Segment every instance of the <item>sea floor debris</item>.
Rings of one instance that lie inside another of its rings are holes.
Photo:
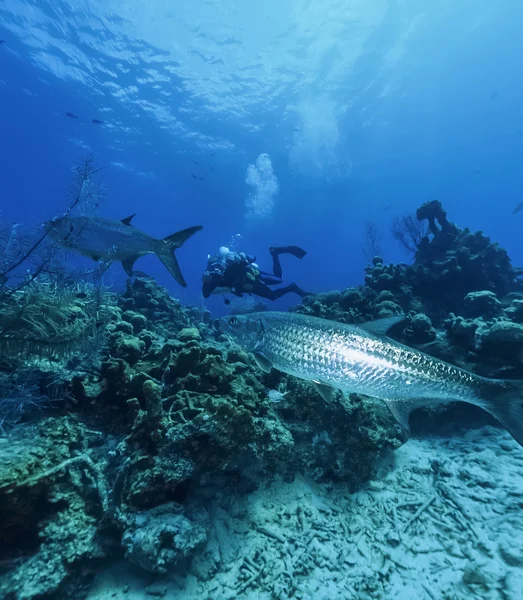
[[[187,573],[164,577],[141,573],[123,563],[116,563],[98,575],[88,595],[88,600],[134,599],[157,596],[167,600],[224,599],[267,600],[344,598],[348,600],[401,598],[407,600],[469,600],[474,597],[489,600],[519,600],[523,584],[523,451],[502,431],[489,427],[468,431],[463,437],[412,439],[394,453],[387,464],[382,464],[376,477],[357,493],[349,494],[344,484],[323,484],[298,478],[291,482],[275,482],[246,496],[217,495],[208,505],[209,528],[207,542],[194,557]]]

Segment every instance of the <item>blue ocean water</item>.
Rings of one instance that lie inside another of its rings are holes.
[[[97,214],[115,221],[136,213],[133,225],[158,239],[195,224],[203,226],[176,254],[188,286],[182,289],[155,256],[143,256],[135,264],[189,308],[183,309],[147,279],[137,279],[127,293],[101,300],[97,288],[76,288],[53,313],[54,288],[43,278],[35,295],[46,311],[22,323],[30,286],[15,294],[0,276],[10,322],[0,320],[0,563],[0,593],[9,598],[165,598],[169,600],[224,599],[411,600],[521,600],[523,585],[523,460],[516,393],[522,390],[523,293],[502,252],[478,236],[478,263],[456,228],[440,255],[451,262],[460,243],[468,270],[466,294],[428,294],[423,285],[459,286],[458,266],[424,279],[439,242],[434,231],[417,266],[380,289],[378,262],[369,301],[352,311],[368,289],[307,299],[297,312],[324,310],[350,324],[404,310],[410,313],[400,341],[429,355],[427,373],[418,353],[405,368],[398,358],[393,376],[421,363],[418,384],[449,389],[450,373],[458,391],[436,398],[452,405],[413,413],[410,438],[399,410],[399,425],[380,403],[361,396],[341,399],[321,379],[259,361],[227,338],[212,319],[229,311],[221,296],[202,300],[201,285],[208,258],[223,246],[255,255],[262,270],[271,268],[270,246],[298,245],[308,251],[303,260],[282,256],[284,280],[315,294],[362,284],[370,261],[368,231],[375,231],[385,264],[414,260],[390,232],[394,220],[437,198],[454,224],[483,232],[508,252],[514,266],[523,267],[523,171],[523,3],[516,0],[129,0],[0,0],[0,219],[31,230],[66,210],[73,168],[91,156],[107,191]],[[384,380],[379,356],[348,347],[341,358],[358,356],[369,379]],[[118,262],[102,278],[110,290],[124,291],[128,277]],[[90,333],[89,344],[79,335],[61,353],[61,335],[73,322]],[[283,311],[301,300],[291,293],[268,306]],[[467,372],[505,380],[494,390]],[[67,254],[70,266],[92,266],[90,259]],[[460,376],[481,391],[462,396]],[[464,371],[444,370],[442,360],[458,365]],[[418,407],[414,391],[405,406]],[[304,342],[294,354],[303,359]],[[48,315],[49,329],[39,327]]]
[[[305,260],[284,260],[284,276],[315,292],[360,283],[366,261],[362,253],[366,221],[374,221],[383,233],[382,251],[388,262],[406,258],[388,234],[392,217],[413,210],[427,199],[440,198],[454,222],[485,231],[507,249],[516,264],[523,264],[520,240],[521,220],[510,215],[523,194],[521,166],[523,159],[523,83],[521,73],[523,6],[513,0],[464,2],[430,1],[338,1],[245,3],[238,0],[170,3],[163,0],[133,1],[52,1],[2,0],[0,7],[0,82],[2,177],[1,205],[3,216],[21,223],[39,223],[63,205],[71,164],[92,152],[97,166],[103,167],[107,196],[99,214],[115,219],[136,213],[135,225],[158,238],[193,224],[205,226],[178,255],[190,287],[182,291],[153,256],[141,260],[137,265],[187,302],[199,303],[200,277],[208,256],[238,233],[242,236],[238,249],[256,254],[260,265],[269,267],[268,245],[299,244],[309,252]],[[272,171],[270,183],[246,184],[248,170],[260,154],[268,154]],[[246,217],[246,200],[251,194],[270,206],[262,216]],[[116,264],[111,275],[124,281],[123,270]],[[211,298],[210,307],[219,309],[222,301]]]

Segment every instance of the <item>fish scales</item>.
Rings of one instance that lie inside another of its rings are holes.
[[[221,321],[224,330],[247,350],[253,352],[258,366],[268,372],[272,366],[279,370],[314,383],[322,397],[327,401],[331,400],[333,389],[365,395],[383,400],[401,425],[407,427],[409,412],[418,407],[460,401],[471,403],[487,411],[503,425],[519,444],[523,447],[523,380],[485,378],[445,362],[395,341],[386,335],[387,330],[404,317],[381,320],[355,326],[295,313],[262,312],[246,315],[225,317]]]
[[[467,401],[475,396],[474,389],[475,384],[480,385],[480,380],[467,372],[389,339],[382,339],[355,326],[321,320],[297,314],[281,316],[277,313],[266,313],[262,320],[270,325],[266,329],[259,349],[276,368],[299,377],[323,382],[348,392],[353,392],[392,399],[419,398],[435,399],[451,397],[455,399],[462,398]]]

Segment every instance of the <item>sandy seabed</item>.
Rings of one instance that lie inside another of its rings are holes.
[[[298,479],[291,483],[275,482],[249,495],[240,497],[220,496],[209,508],[212,524],[207,544],[196,554],[183,575],[156,576],[125,563],[113,564],[97,576],[88,595],[89,600],[161,598],[168,600],[284,600],[288,598],[323,600],[347,599],[456,600],[523,600],[523,450],[504,431],[487,427],[467,432],[464,436],[411,439],[380,466],[378,474],[363,490],[351,495],[343,484],[320,484]]]

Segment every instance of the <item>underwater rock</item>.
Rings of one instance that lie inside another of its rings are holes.
[[[486,290],[476,292],[472,292],[466,295],[463,302],[464,304],[464,308],[463,312],[465,317],[472,318],[481,317],[488,320],[500,315],[502,309],[502,305],[494,292]]]
[[[178,338],[181,342],[186,343],[192,341],[200,342],[201,336],[199,330],[194,327],[191,328],[185,328],[181,330],[178,334]]]
[[[139,338],[132,336],[123,336],[117,341],[115,354],[116,358],[121,358],[127,362],[131,366],[135,364],[140,358],[145,349],[145,343]]]
[[[54,594],[58,597],[63,586],[72,578],[77,578],[77,586],[89,573],[89,563],[106,555],[103,545],[97,535],[99,518],[107,508],[108,496],[101,473],[102,469],[86,452],[92,433],[85,431],[82,425],[69,418],[51,419],[40,422],[39,427],[24,427],[14,430],[10,439],[0,439],[0,511],[2,515],[1,546],[9,553],[1,559],[5,567],[10,566],[11,570],[0,579],[0,594],[1,598],[28,599],[46,597]]]
[[[436,339],[437,333],[433,327],[430,319],[427,315],[421,314],[416,314],[412,316],[409,324],[405,330],[405,337],[407,341],[413,344],[425,344],[433,341]]]
[[[523,299],[514,298],[508,307],[506,307],[504,311],[506,316],[511,320],[517,323],[523,324]]]
[[[496,358],[496,360],[505,360],[509,362],[521,365],[523,357],[523,325],[509,321],[503,320],[493,323],[489,326],[481,330],[477,337],[477,349],[482,353]]]
[[[153,279],[136,278],[133,281],[128,279],[126,292],[122,295],[119,301],[121,308],[125,311],[131,311],[139,313],[146,317],[149,322],[154,322],[157,328],[161,326],[170,331],[177,331],[184,327],[189,327],[191,324],[191,319],[187,311],[184,310],[180,302],[169,295],[166,289],[160,286]]]
[[[127,559],[134,564],[150,572],[164,574],[182,561],[191,557],[207,540],[207,532],[201,524],[192,522],[182,514],[182,507],[171,502],[134,515],[122,538],[122,543],[125,549]]]
[[[472,351],[476,350],[476,333],[481,323],[479,320],[466,319],[461,316],[456,316],[452,312],[444,323],[444,325],[447,331],[447,335],[450,342],[456,346]]]
[[[138,334],[143,330],[147,328],[148,320],[146,316],[138,312],[127,310],[122,315],[123,320],[128,322],[132,325],[133,329],[130,333]]]
[[[448,221],[446,212],[443,208],[441,202],[437,200],[433,200],[424,203],[424,204],[416,210],[416,218],[421,221],[427,219],[431,233],[435,236],[442,232],[448,232],[455,233],[458,231],[457,227]]]

